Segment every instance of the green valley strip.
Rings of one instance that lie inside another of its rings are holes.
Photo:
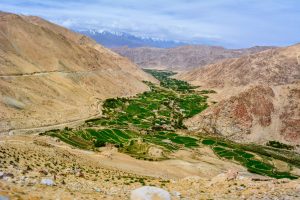
[[[220,159],[226,159],[244,166],[251,172],[276,178],[288,178],[293,179],[297,177],[287,172],[280,171],[273,165],[273,158],[283,161],[292,166],[300,167],[300,155],[291,151],[256,145],[243,145],[217,138],[212,139],[200,133],[192,134],[197,136],[187,136],[179,134],[180,130],[185,130],[186,128],[183,123],[184,119],[189,118],[199,113],[208,108],[207,98],[206,94],[215,92],[211,90],[204,90],[198,91],[186,82],[170,78],[176,73],[168,71],[150,70],[145,70],[160,81],[160,86],[149,82],[144,82],[149,86],[150,90],[131,98],[117,98],[107,99],[103,104],[103,117],[89,120],[83,125],[75,129],[67,128],[63,130],[52,130],[41,134],[56,137],[69,144],[82,149],[93,150],[97,151],[99,147],[101,147],[111,144],[118,148],[120,152],[128,154],[138,159],[149,160],[157,160],[168,159],[170,154],[180,149],[196,149],[206,146],[210,147]],[[160,153],[153,154],[153,149]]]

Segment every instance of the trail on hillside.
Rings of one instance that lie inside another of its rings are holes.
[[[53,124],[40,126],[38,127],[32,127],[20,129],[12,129],[5,131],[0,132],[0,136],[2,134],[6,134],[8,133],[9,135],[27,133],[39,133],[47,131],[47,130],[60,129],[70,126],[72,127],[76,125],[78,125],[85,122],[87,120],[93,119],[97,117],[99,117],[102,115],[96,114],[91,116],[90,117],[78,119],[72,120],[66,122]]]
[[[25,73],[6,74],[0,74],[0,78],[3,77],[3,78],[10,77],[24,77],[37,76],[41,76],[50,75],[58,73],[65,74],[82,74],[98,72],[105,71],[103,70],[96,70],[80,71],[64,71],[56,70],[54,71],[43,71],[39,72]]]

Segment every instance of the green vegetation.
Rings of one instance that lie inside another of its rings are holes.
[[[272,164],[272,158],[278,159],[298,167],[300,166],[300,159],[298,154],[288,151],[288,147],[282,144],[278,144],[270,141],[270,147],[256,145],[245,145],[236,143],[218,138],[210,138],[201,136],[195,137],[179,135],[177,131],[185,128],[182,120],[193,116],[201,112],[207,108],[207,97],[202,94],[215,93],[211,90],[203,90],[198,92],[186,82],[170,78],[175,73],[166,71],[146,70],[160,81],[160,86],[149,82],[144,82],[149,86],[150,90],[131,98],[115,98],[107,99],[103,104],[103,117],[87,120],[85,124],[75,129],[67,128],[63,130],[56,130],[48,131],[42,134],[59,138],[64,142],[81,149],[95,150],[109,144],[113,145],[121,151],[139,159],[150,160],[154,160],[167,159],[169,154],[180,149],[188,149],[198,147],[202,144],[211,147],[217,156],[239,163],[246,167],[251,172],[277,178],[297,178],[287,172],[281,172]],[[152,147],[160,149],[161,153],[158,155],[154,155],[150,152]]]
[[[271,177],[278,178],[284,178],[295,179],[299,177],[293,175],[288,172],[282,172],[277,169],[270,160],[264,158],[264,154],[261,150],[261,146],[257,145],[247,145],[239,144],[229,141],[223,141],[219,139],[218,140],[214,139],[203,139],[202,144],[210,146],[215,153],[217,155],[222,158],[228,159],[238,163],[242,165],[247,168],[249,172],[255,173]],[[291,164],[298,166],[300,159],[299,155],[290,156],[290,158],[286,157],[285,161]],[[280,155],[284,155],[283,151]],[[275,155],[273,152],[273,158]],[[295,160],[299,160],[296,163]],[[248,153],[252,151],[253,153]],[[252,154],[254,153],[258,155]]]
[[[111,143],[121,151],[140,159],[147,159],[151,160],[158,159],[150,155],[149,150],[152,147],[160,148],[163,152],[159,159],[167,158],[168,153],[184,148],[193,148],[198,146],[198,139],[191,137],[182,136],[175,133],[176,129],[185,129],[183,123],[183,119],[194,116],[208,107],[207,102],[207,97],[201,95],[194,91],[192,86],[185,82],[170,78],[174,74],[173,72],[159,71],[148,71],[161,81],[161,87],[149,82],[145,82],[150,88],[150,90],[131,98],[115,98],[107,99],[103,104],[103,117],[87,120],[83,126],[77,129],[72,129],[66,128],[62,131],[56,130],[44,133],[51,136],[60,138],[63,141],[78,148],[94,150]]]
[[[277,141],[270,141],[265,145],[270,146],[275,148],[284,149],[290,150],[294,149],[294,147],[290,145],[284,144]]]
[[[189,84],[187,82],[171,78],[169,78],[177,73],[173,72],[160,70],[157,70],[145,69],[146,72],[151,74],[152,75],[160,81],[160,85],[165,88],[171,89],[175,91],[183,92],[185,93],[190,92],[197,88],[197,87],[192,86]]]
[[[183,122],[182,124],[183,119],[191,117],[201,112],[208,107],[207,102],[207,97],[199,95],[195,92],[190,92],[188,93],[176,91],[162,87],[157,86],[149,82],[146,82],[151,89],[151,91],[145,92],[132,98],[123,98],[107,99],[103,105],[103,113],[106,117],[86,121],[87,125],[91,127],[98,126],[105,126],[121,128],[125,128],[129,127],[137,131],[140,130],[145,130],[149,132],[154,131],[168,130],[171,131],[177,129],[184,129]],[[178,82],[179,85],[182,83]]]
[[[79,148],[93,150],[96,148],[104,146],[107,144],[114,144],[114,146],[119,148],[120,151],[127,153],[135,157],[142,159],[152,159],[148,151],[151,146],[156,146],[161,148],[165,150],[165,153],[171,152],[179,149],[183,147],[190,148],[199,146],[197,145],[198,139],[190,137],[181,136],[173,132],[163,131],[155,132],[151,134],[143,135],[133,131],[124,129],[101,129],[97,130],[88,128],[83,130],[74,130],[52,131],[44,133],[51,136],[60,138],[63,141],[71,145],[75,146]]]
[[[203,94],[207,94],[216,93],[216,91],[212,90],[201,90],[200,93]]]

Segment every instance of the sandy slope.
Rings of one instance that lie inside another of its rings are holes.
[[[0,17],[0,118],[0,132],[16,129],[23,129],[63,123],[76,120],[88,118],[99,114],[99,105],[105,98],[120,96],[130,96],[148,90],[148,87],[142,82],[143,80],[156,81],[153,77],[145,73],[127,59],[122,57],[99,45],[94,41],[82,35],[75,33],[37,17],[20,16],[1,12]]]
[[[176,194],[180,193],[182,198],[193,199],[249,199],[266,198],[295,199],[299,198],[300,187],[299,181],[281,180],[274,180],[247,173],[243,168],[232,163],[220,160],[212,153],[210,149],[204,148],[196,154],[192,152],[180,151],[175,154],[173,159],[167,161],[153,162],[137,160],[121,153],[118,153],[115,149],[103,148],[98,152],[85,151],[73,148],[53,138],[30,135],[25,136],[0,136],[0,173],[6,173],[5,177],[0,175],[0,195],[8,196],[14,199],[51,199],[55,198],[66,199],[129,199],[130,191],[141,186],[143,181],[146,185],[153,185],[164,188],[172,194],[173,199],[179,199]],[[226,174],[227,169],[234,169],[240,172],[239,177],[231,179],[230,174]],[[41,184],[41,180],[46,178],[55,181],[55,186],[46,186]],[[254,182],[253,177],[259,180]]]

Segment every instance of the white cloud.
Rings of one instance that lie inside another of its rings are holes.
[[[79,0],[75,1],[67,0],[62,1],[60,0],[1,0],[0,5],[0,9],[13,12],[26,14],[37,15],[70,28],[84,28],[109,29],[121,31],[125,31],[137,34],[170,39],[185,40],[195,41],[203,38],[215,40],[240,47],[255,45],[286,45],[297,41],[300,33],[300,1],[288,0],[200,0],[119,0]]]

